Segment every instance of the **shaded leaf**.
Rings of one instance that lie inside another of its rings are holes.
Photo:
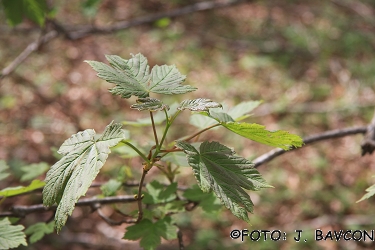
[[[43,174],[48,170],[49,166],[47,163],[43,162],[39,163],[36,163],[21,167],[21,171],[24,172],[20,180],[23,181],[28,181],[36,178]]]
[[[253,204],[248,194],[242,189],[254,190],[258,190],[262,188],[271,187],[265,181],[257,170],[253,166],[251,162],[244,158],[235,155],[231,149],[217,142],[203,142],[200,146],[199,151],[190,144],[179,140],[176,144],[177,147],[183,149],[187,156],[188,161],[193,170],[199,186],[203,192],[209,192],[212,190],[221,201],[235,216],[249,222],[247,212],[253,212]]]
[[[126,133],[121,128],[121,124],[111,123],[106,128],[102,135],[96,136],[95,131],[90,129],[77,133],[63,143],[58,152],[65,156],[54,164],[48,172],[45,180],[46,184],[43,191],[43,204],[46,206],[51,206],[56,203],[58,205],[55,216],[55,227],[58,232],[65,223],[67,218],[71,214],[78,199],[85,194],[87,190],[105,162],[110,152],[109,148],[115,146],[122,140],[126,139]]]
[[[293,147],[300,147],[304,144],[302,138],[298,136],[282,130],[272,131],[265,130],[265,126],[253,123],[253,124],[246,123],[228,122],[226,123],[224,122],[220,124],[235,133],[240,135],[244,137],[258,142],[264,144],[272,146],[279,147],[285,150],[287,150]]]
[[[160,111],[165,110],[163,109],[169,110],[169,106],[164,104],[163,102],[157,99],[148,97],[146,98],[140,98],[136,100],[137,104],[130,105],[132,109],[136,109],[140,111],[146,110],[153,111]]]
[[[175,193],[177,190],[177,183],[173,183],[168,186],[166,186],[154,180],[146,185],[146,188],[148,192],[144,194],[144,198],[142,199],[143,203],[147,204],[151,204],[166,203],[172,201],[177,198]]]
[[[213,192],[205,193],[196,185],[192,186],[194,187],[188,189],[184,191],[183,196],[189,200],[195,202],[199,202],[199,206],[206,212],[211,212],[219,210],[219,209],[223,207],[219,200],[214,194]]]
[[[211,108],[215,108],[222,107],[222,105],[218,103],[214,102],[209,99],[201,98],[197,98],[199,99],[188,100],[184,100],[177,109],[179,110],[183,110],[188,109],[192,111],[208,111],[210,107]]]
[[[43,26],[45,21],[47,9],[47,6],[45,0],[23,0],[23,2],[24,12],[27,17],[38,24],[39,26]]]
[[[101,190],[104,196],[112,196],[116,195],[116,192],[121,188],[122,184],[123,183],[117,180],[111,179],[100,187]]]
[[[170,217],[165,217],[161,219],[154,223],[148,219],[144,219],[138,223],[134,225],[127,227],[127,231],[124,236],[124,239],[132,240],[136,240],[141,239],[140,246],[147,250],[151,250],[156,249],[157,246],[161,244],[161,237],[168,240],[177,239],[177,227],[172,224]]]
[[[82,4],[83,14],[87,16],[92,17],[96,15],[100,4],[101,0],[85,0]]]
[[[25,228],[21,225],[15,225],[17,226],[11,225],[11,224],[8,218],[7,217],[1,220],[0,221],[0,249],[6,249],[15,248],[21,245],[27,246],[26,237],[26,236],[22,230]]]
[[[166,162],[170,162],[177,165],[178,166],[189,166],[188,162],[187,161],[185,153],[181,152],[172,152],[174,153],[170,153],[163,157],[162,160]]]
[[[45,186],[45,182],[38,180],[33,180],[30,185],[29,185],[25,187],[24,186],[10,187],[4,189],[0,191],[0,196],[7,197],[9,197],[14,196],[33,191],[33,190],[41,188]]]
[[[25,230],[25,234],[29,236],[29,242],[32,244],[38,241],[44,237],[45,235],[53,233],[54,229],[54,221],[47,223],[42,222],[34,224],[30,226]]]
[[[6,178],[11,174],[6,172],[9,170],[9,166],[7,164],[4,160],[0,160],[0,180],[2,180]]]

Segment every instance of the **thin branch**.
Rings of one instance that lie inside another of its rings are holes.
[[[151,118],[153,131],[156,145],[158,147],[159,144],[157,135],[155,125],[152,111],[150,111],[150,116]]]
[[[142,190],[145,177],[148,171],[145,168],[147,166],[144,166],[143,172],[142,175],[139,186],[138,191],[137,198],[136,196],[138,203],[138,215],[137,222],[141,221],[143,217],[143,213],[142,200]]]
[[[179,250],[184,250],[183,235],[180,229],[179,228],[177,233],[179,245]]]
[[[97,204],[104,204],[123,203],[127,203],[136,202],[137,200],[134,196],[130,195],[121,195],[123,196],[119,196],[100,198],[93,197],[91,198],[87,198],[79,200],[76,204],[76,206],[89,206],[94,207],[96,203]],[[46,207],[42,204],[36,204],[38,205],[23,206],[21,205],[17,206],[13,206],[10,211],[0,213],[0,218],[9,216],[12,217],[23,217],[29,214],[39,212],[52,211],[56,210],[56,206]]]
[[[215,124],[206,128],[202,130],[201,130],[185,139],[182,140],[187,141],[188,141],[199,135],[204,132],[208,130],[218,126],[222,124],[219,123],[217,124]]]
[[[115,221],[105,215],[100,208],[97,208],[96,210],[101,218],[110,225],[115,226],[120,225],[124,223],[131,224],[129,223],[134,223],[137,221],[132,218],[118,221]]]
[[[30,54],[38,49],[41,45],[46,43],[50,41],[54,38],[58,36],[58,32],[54,30],[52,30],[36,40],[27,46],[25,50],[14,59],[7,67],[2,70],[0,76],[0,80],[7,76],[17,68]]]
[[[367,132],[365,136],[364,140],[361,145],[362,151],[362,156],[363,156],[367,153],[371,154],[374,152],[375,148],[375,111],[371,122],[368,127]]]
[[[350,135],[359,134],[365,134],[367,131],[368,127],[364,126],[360,127],[357,127],[341,129],[334,130],[328,131],[323,133],[310,136],[307,137],[303,139],[304,144],[307,145],[315,142],[320,141],[336,138],[338,138]],[[272,150],[267,153],[262,155],[258,157],[253,161],[254,165],[255,169],[256,168],[265,163],[270,161],[276,157],[288,152],[295,150],[299,148],[291,148],[291,149],[287,151],[279,148]]]
[[[171,18],[189,14],[195,12],[204,11],[226,7],[242,3],[247,2],[246,0],[229,0],[225,1],[211,1],[201,2],[177,9],[150,15],[144,17],[136,18],[132,20],[128,21],[121,21],[109,26],[104,27],[88,26],[82,26],[76,30],[67,31],[69,32],[67,37],[73,40],[80,39],[92,34],[106,34],[111,33],[122,30],[132,27],[150,23],[154,22],[162,18]]]

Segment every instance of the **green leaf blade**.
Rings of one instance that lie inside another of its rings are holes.
[[[26,235],[21,231],[25,228],[21,225],[15,225],[17,226],[11,225],[11,224],[8,218],[3,218],[5,219],[0,220],[0,249],[6,249],[15,248],[21,245],[27,246],[26,237]]]
[[[2,180],[6,178],[11,174],[9,173],[5,172],[9,170],[9,167],[5,161],[6,160],[0,160],[0,180]]]
[[[0,191],[0,196],[7,197],[15,196],[33,191],[34,190],[41,188],[45,186],[45,182],[38,180],[33,180],[30,185],[29,185],[25,187],[24,186],[12,187],[6,188]]]
[[[46,180],[46,185],[43,190],[43,205],[50,206],[56,203],[58,204],[55,216],[55,227],[59,232],[65,223],[68,217],[72,212],[76,203],[80,197],[84,195],[104,164],[110,152],[109,148],[114,146],[126,138],[126,132],[121,129],[121,124],[111,123],[106,128],[102,135],[95,139],[95,130],[84,138],[85,131],[76,134],[63,143],[61,152],[66,155],[53,165],[47,173]]]
[[[148,219],[144,219],[138,223],[134,225],[127,227],[127,231],[124,236],[124,239],[132,240],[136,240],[141,239],[140,246],[148,250],[154,250],[157,246],[161,244],[161,237],[162,237],[168,240],[175,239],[177,238],[177,229],[172,223],[170,217],[165,217],[161,219],[154,223]]]
[[[234,151],[227,147],[217,142],[203,142],[200,146],[199,151],[190,144],[179,140],[176,144],[178,148],[183,149],[187,156],[188,161],[193,170],[199,186],[203,192],[208,192],[212,190],[222,202],[233,214],[239,218],[249,222],[247,212],[253,212],[253,204],[248,194],[242,188],[254,191],[271,186],[267,184],[260,174],[247,159],[234,155]]]
[[[356,202],[357,203],[367,199],[375,195],[375,184],[366,189],[366,192],[368,192],[364,195],[363,195],[361,199]]]
[[[93,61],[85,61],[97,72],[97,76],[102,79],[110,83],[116,84],[114,85],[116,86],[109,90],[113,95],[119,95],[123,98],[129,98],[133,95],[143,98],[148,96],[149,94],[146,88],[140,84],[135,77],[128,72],[119,70],[120,69],[113,68],[105,63]]]
[[[265,126],[253,123],[253,124],[246,123],[230,122],[226,122],[228,123],[223,122],[222,125],[231,131],[244,137],[260,143],[265,144],[271,146],[279,147],[285,150],[287,150],[293,147],[301,147],[303,144],[303,140],[298,136],[282,130],[272,131],[265,130]]]
[[[48,224],[43,222],[37,223],[30,226],[25,230],[25,234],[29,236],[30,236],[29,240],[31,244],[33,244],[43,238],[45,235],[53,233],[54,229],[54,223],[53,221],[49,223]]]
[[[180,84],[185,81],[186,77],[179,72],[175,65],[169,66],[165,65],[159,66],[157,65],[152,68],[151,74],[151,84],[148,90],[153,93],[172,95],[175,94],[183,94],[194,91],[198,88],[187,85]]]

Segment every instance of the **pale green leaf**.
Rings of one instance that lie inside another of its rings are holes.
[[[360,200],[357,201],[357,203],[369,198],[373,196],[374,196],[375,192],[375,184],[366,189],[366,192],[368,192],[364,195],[363,196]]]
[[[125,131],[121,129],[122,124],[116,124],[110,123],[101,136],[96,137],[94,130],[87,130],[78,133],[66,140],[58,151],[65,156],[54,164],[48,172],[45,180],[46,184],[43,191],[43,202],[45,206],[51,206],[54,204],[58,204],[55,216],[55,226],[58,232],[65,223],[68,217],[72,212],[76,203],[80,197],[84,195],[104,164],[110,152],[110,148],[116,145],[127,137]]]
[[[186,85],[180,84],[185,80],[185,76],[181,75],[175,66],[169,66],[165,65],[161,66],[155,66],[152,70],[150,75],[147,59],[140,53],[136,55],[132,55],[131,59],[127,60],[115,55],[107,55],[106,57],[111,66],[105,64],[100,62],[92,61],[85,61],[98,73],[97,76],[115,85],[115,87],[109,90],[113,94],[119,95],[123,98],[129,98],[133,95],[142,98],[149,97],[149,93],[170,94],[182,94],[196,90],[196,88]]]
[[[236,121],[240,121],[250,116],[249,113],[252,111],[262,103],[261,101],[250,101],[246,102],[242,102],[230,109],[228,109],[230,110],[226,113]]]
[[[151,111],[156,111],[169,110],[169,106],[164,104],[163,102],[157,99],[148,97],[146,98],[139,98],[135,101],[138,103],[131,105],[132,110],[133,109],[136,109],[140,111],[146,110]]]
[[[107,81],[107,82],[115,84],[115,88],[109,89],[112,94],[120,95],[123,98],[129,98],[133,95],[140,97],[148,97],[149,94],[147,90],[144,85],[146,84],[144,81],[148,73],[143,72],[143,74],[140,72],[136,72],[144,69],[141,67],[143,64],[137,66],[135,60],[125,60],[117,56],[107,56],[107,58],[110,62],[113,67],[112,67],[101,62],[91,61],[85,61],[98,73],[97,76]],[[134,57],[139,59],[138,54]],[[148,66],[147,66],[145,70],[148,70]],[[128,62],[130,65],[129,67]],[[146,62],[147,65],[147,59]]]
[[[246,123],[228,122],[226,123],[224,122],[220,124],[235,133],[240,135],[244,137],[258,142],[264,144],[272,146],[279,147],[285,150],[287,150],[293,147],[300,147],[304,144],[302,138],[298,136],[282,130],[272,131],[265,130],[265,126],[253,123],[253,124]]]
[[[53,233],[54,229],[54,221],[47,223],[42,222],[34,224],[30,226],[25,230],[25,234],[29,236],[29,241],[32,245],[33,244],[43,238],[45,235]]]
[[[152,68],[151,74],[151,84],[149,88],[150,92],[161,94],[166,94],[170,95],[175,94],[182,94],[194,91],[198,88],[187,85],[182,85],[186,78],[186,76],[182,75],[178,70],[175,65],[169,66],[165,65],[159,66],[157,65]]]
[[[249,222],[247,212],[253,212],[253,204],[248,194],[242,189],[253,190],[258,190],[262,188],[271,187],[265,181],[257,170],[253,166],[251,162],[244,158],[234,155],[234,151],[227,147],[217,142],[203,142],[200,147],[199,151],[190,144],[179,140],[176,144],[177,147],[183,149],[187,156],[188,161],[193,170],[199,185],[203,192],[209,192],[212,190],[221,201],[235,216]]]
[[[4,160],[0,160],[0,180],[2,180],[6,178],[10,175],[10,173],[6,173],[8,172],[5,172],[9,170],[9,166],[7,164]]]
[[[177,109],[179,110],[183,110],[188,109],[192,111],[207,111],[211,108],[215,108],[222,107],[222,105],[218,103],[214,102],[209,99],[201,98],[197,98],[199,99],[187,100],[182,101],[180,105]]]
[[[208,117],[206,112],[199,112],[201,113],[196,113],[190,116],[190,124],[200,129],[202,129],[206,128],[215,124],[217,124],[217,121],[209,117]],[[204,115],[205,114],[207,115]]]
[[[13,187],[9,187],[2,190],[0,190],[0,196],[7,197],[9,197],[19,195],[21,194],[30,192],[37,189],[41,188],[45,186],[45,182],[38,180],[33,180],[30,185],[26,186],[27,187],[21,186]]]
[[[0,249],[8,249],[15,248],[22,244],[22,245],[27,246],[26,237],[26,236],[22,230],[24,229],[24,226],[20,225],[15,225],[17,226],[11,225],[11,224],[8,218],[7,217],[1,220],[0,221]]]
[[[39,163],[36,163],[21,167],[21,171],[24,172],[20,180],[23,181],[28,181],[36,178],[43,174],[48,170],[49,166],[47,163],[43,162]]]
[[[170,153],[163,157],[162,160],[166,162],[170,162],[177,165],[178,166],[182,166],[186,167],[189,166],[188,161],[187,163],[186,155],[182,152],[172,152],[174,153]]]
[[[138,223],[134,225],[127,227],[127,230],[124,236],[124,239],[132,240],[136,240],[141,239],[140,246],[147,250],[154,250],[157,246],[161,244],[161,237],[168,240],[177,239],[177,227],[172,224],[170,217],[165,217],[161,219],[154,223],[148,219],[144,219]]]

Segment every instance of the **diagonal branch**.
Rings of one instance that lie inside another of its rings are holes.
[[[307,145],[315,142],[320,141],[336,138],[338,138],[350,135],[359,134],[364,134],[368,131],[368,127],[364,126],[360,127],[357,127],[341,129],[334,130],[328,131],[323,133],[310,136],[307,137],[303,139],[304,145]],[[253,161],[254,165],[255,169],[256,168],[265,163],[270,161],[276,157],[288,152],[295,150],[299,148],[291,148],[291,149],[287,151],[280,148],[278,148],[270,151],[258,157]]]
[[[5,68],[1,71],[0,76],[0,80],[7,76],[17,68],[30,54],[38,49],[41,45],[46,43],[53,39],[53,38],[57,37],[58,33],[54,30],[52,30],[39,38],[35,41],[28,45],[24,51],[20,54]]]
[[[117,31],[126,29],[132,27],[154,22],[162,18],[171,18],[189,14],[195,12],[204,11],[226,7],[246,2],[249,0],[227,0],[225,1],[207,1],[194,4],[188,6],[173,10],[163,12],[133,19],[129,21],[121,21],[109,26],[104,27],[88,26],[82,26],[78,29],[69,31],[67,37],[72,40],[80,39],[92,34],[105,34],[112,33]]]

